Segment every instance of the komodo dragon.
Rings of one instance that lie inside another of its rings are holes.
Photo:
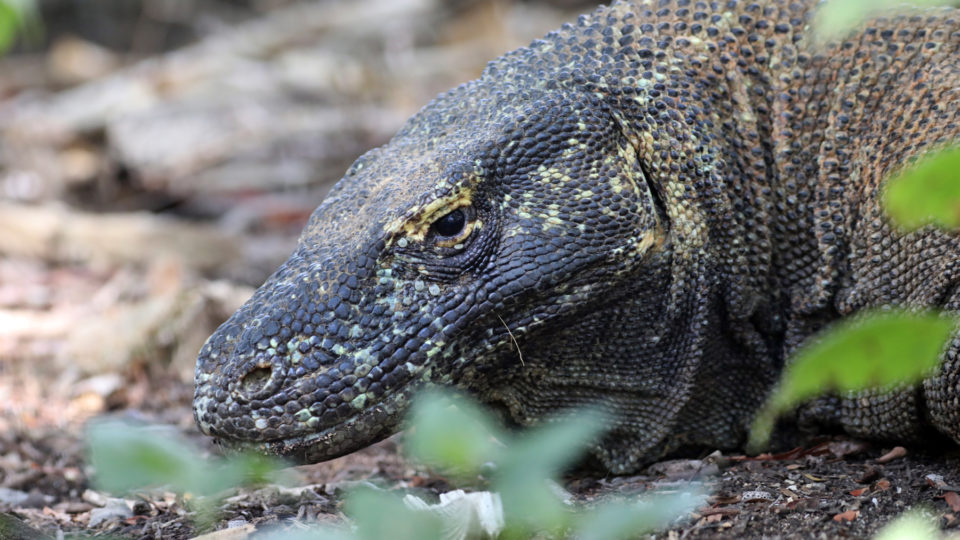
[[[875,19],[839,45],[812,46],[807,36],[812,1],[645,0],[607,6],[489,64],[480,78],[441,95],[414,116],[389,143],[360,157],[311,217],[291,258],[204,344],[196,369],[195,415],[201,430],[226,442],[313,462],[357,450],[395,432],[414,391],[426,385],[452,386],[477,396],[515,425],[528,426],[564,408],[603,400],[617,413],[605,438],[591,449],[593,458],[612,472],[630,472],[665,454],[695,447],[734,448],[744,443],[746,427],[793,351],[826,323],[873,306],[900,305],[960,309],[960,237],[930,229],[903,235],[889,225],[878,203],[880,180],[919,154],[960,139],[960,11],[940,8]],[[860,436],[909,441],[946,435],[960,442],[960,339],[953,340],[939,375],[895,392],[820,399],[797,414],[806,424],[832,426]]]

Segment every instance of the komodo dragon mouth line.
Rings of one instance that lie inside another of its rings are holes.
[[[520,426],[532,425],[560,410],[602,400],[614,407],[607,436],[590,450],[611,472],[627,473],[671,452],[696,447],[731,449],[742,445],[748,424],[792,353],[821,328],[843,315],[883,306],[960,308],[960,237],[931,229],[905,235],[889,225],[880,206],[881,181],[890,171],[940,145],[960,140],[960,12],[951,7],[893,14],[870,21],[839,43],[811,44],[806,34],[817,0],[638,1],[613,3],[490,63],[480,78],[441,95],[408,121],[391,142],[360,157],[312,215],[291,258],[205,343],[197,361],[194,409],[200,430],[228,442],[314,462],[362,448],[398,429],[411,394],[422,385],[451,386],[471,393]],[[798,421],[842,427],[859,436],[916,441],[936,430],[960,441],[960,343],[948,348],[939,374],[912,388],[829,398],[798,412]]]
[[[307,464],[332,459],[350,453],[356,449],[350,440],[344,439],[342,435],[346,433],[361,432],[365,431],[356,427],[363,425],[378,427],[381,435],[372,435],[368,445],[392,434],[390,427],[391,415],[387,409],[375,406],[340,424],[320,431],[283,439],[254,442],[218,437],[217,442],[227,449],[234,451],[254,451],[265,454],[280,456],[300,464]]]

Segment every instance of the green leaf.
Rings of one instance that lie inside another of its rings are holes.
[[[505,440],[505,436],[499,432],[491,416],[469,400],[454,400],[448,395],[435,391],[428,391],[418,394],[413,404],[410,423],[414,428],[406,437],[406,446],[409,453],[414,459],[460,476],[476,476],[484,464],[498,460],[502,446],[495,439]]]
[[[583,454],[588,445],[596,440],[609,424],[608,418],[598,409],[585,409],[548,422],[541,426],[530,430],[513,442],[499,464],[493,483],[495,490],[501,494],[507,523],[534,530],[545,530],[556,534],[569,526],[572,513],[563,503],[548,482]]]
[[[960,146],[955,146],[936,152],[927,154],[916,163],[890,179],[884,192],[884,206],[895,223],[908,230],[914,230],[928,224],[932,224],[947,229],[960,229]]]
[[[675,520],[687,515],[706,503],[706,496],[700,493],[683,492],[671,494],[653,494],[646,496],[641,500],[606,502],[579,517],[574,537],[578,540],[610,540],[632,538],[642,534],[660,530]]]
[[[262,532],[258,532],[251,536],[254,540],[356,540],[356,537],[349,531],[343,528],[328,526],[308,526],[303,528],[283,527],[276,527],[270,528]]]
[[[151,487],[166,486],[177,492],[206,496],[250,482],[262,482],[269,476],[272,481],[278,468],[285,466],[280,460],[255,455],[239,454],[225,460],[211,461],[204,458],[201,453],[169,429],[159,426],[142,426],[116,421],[98,421],[89,426],[87,439],[91,461],[96,471],[96,486],[109,492],[123,492]]]
[[[818,7],[814,15],[813,32],[814,39],[818,41],[828,41],[842,38],[863,22],[883,11],[894,9],[902,10],[912,5],[919,7],[952,5],[951,0],[829,0]]]
[[[506,536],[512,538],[528,538],[535,532],[546,532],[557,536],[570,526],[574,517],[573,509],[564,504],[559,495],[551,486],[546,477],[536,473],[529,474],[500,474],[495,484],[495,491],[500,494],[503,506],[506,526]]]
[[[910,510],[883,527],[874,538],[874,540],[938,540],[942,538],[934,521],[934,517],[922,511]]]
[[[96,484],[102,489],[112,492],[123,492],[151,486],[169,485],[174,489],[200,494],[206,493],[205,482],[208,476],[208,467],[197,451],[193,449],[168,430],[137,426],[115,421],[92,423],[88,431],[88,441],[91,461],[96,471]]]
[[[800,351],[784,372],[779,385],[755,419],[749,445],[753,450],[765,445],[777,416],[809,398],[829,391],[848,392],[872,388],[880,388],[917,381],[930,374],[937,366],[946,341],[956,329],[956,320],[931,313],[912,313],[893,311],[868,313],[865,317],[843,321]]]
[[[220,482],[221,489],[226,489],[239,485],[264,484],[269,483],[283,485],[294,485],[299,481],[299,477],[289,464],[278,458],[259,454],[245,452],[231,455],[215,465],[216,469],[215,476],[219,478],[223,478],[233,483]]]
[[[528,474],[534,471],[538,474],[543,474],[545,478],[553,477],[579,457],[607,428],[610,423],[609,417],[597,408],[586,408],[547,421],[542,425],[528,430],[523,437],[513,442],[508,454],[503,457],[502,469],[521,474]]]
[[[360,488],[349,493],[345,505],[345,512],[356,522],[356,537],[362,540],[379,540],[388,538],[394,540],[418,540],[442,538],[442,522],[434,515],[416,511],[407,507],[398,496],[382,491],[369,488]]]
[[[12,45],[16,36],[17,30],[21,23],[21,19],[20,12],[10,3],[4,0],[0,0],[0,53],[7,51]]]

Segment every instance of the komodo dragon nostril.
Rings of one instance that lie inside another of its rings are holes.
[[[266,386],[270,383],[272,376],[272,368],[263,365],[254,367],[241,378],[239,389],[242,394],[249,398],[254,396],[263,391]]]

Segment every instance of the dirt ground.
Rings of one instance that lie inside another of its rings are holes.
[[[50,0],[42,4],[46,35],[0,58],[0,538],[58,537],[61,533],[130,538],[191,538],[230,526],[240,539],[254,530],[343,521],[342,493],[361,482],[433,496],[453,488],[445,479],[405,462],[393,440],[327,463],[300,467],[298,486],[246,488],[226,498],[216,523],[204,528],[175,493],[151,492],[120,499],[95,489],[83,442],[83,428],[90,419],[109,416],[165,425],[213,453],[212,442],[197,432],[190,408],[194,360],[201,343],[289,253],[306,218],[357,155],[387,140],[402,122],[437,93],[476,76],[488,60],[588,11],[591,2],[479,0],[343,0],[301,4],[285,0],[198,0],[187,2],[108,0],[87,4]],[[637,477],[567,477],[563,485],[580,504],[605,496],[701,485],[711,495],[706,505],[658,536],[666,538],[809,538],[866,537],[906,509],[924,507],[948,532],[957,526],[960,513],[960,455],[905,451],[839,438],[784,454],[756,459],[718,454],[659,463]]]

